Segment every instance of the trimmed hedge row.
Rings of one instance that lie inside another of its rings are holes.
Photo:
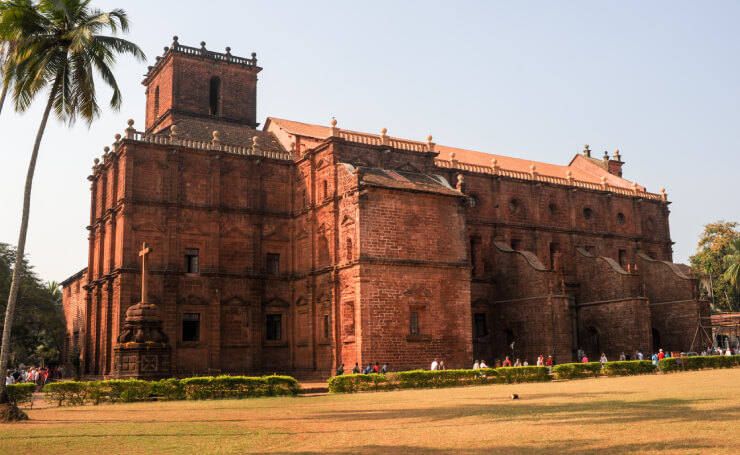
[[[688,370],[697,370],[711,368],[730,368],[740,366],[740,356],[692,356],[690,357],[672,357],[663,359],[659,361],[659,368],[661,372],[668,372]]]
[[[530,366],[526,367],[512,367],[492,369],[468,370],[443,370],[435,371],[421,370],[405,371],[386,375],[378,374],[357,374],[336,376],[329,379],[328,388],[330,393],[350,393],[368,391],[454,387],[498,383],[542,382],[550,379],[547,367]]]
[[[250,377],[238,376],[220,376],[218,377],[198,377],[182,379],[166,379],[159,381],[127,380],[115,380],[80,382],[72,381],[52,383],[44,386],[45,399],[58,405],[81,405],[87,403],[98,404],[102,402],[128,402],[141,401],[154,397],[165,400],[194,400],[272,396],[296,395],[301,388],[293,377],[283,376]]]
[[[32,406],[33,402],[33,394],[36,388],[36,384],[32,383],[20,383],[18,384],[11,384],[6,386],[9,401],[11,405],[20,406],[26,403]]]
[[[587,363],[570,363],[555,365],[553,368],[553,372],[558,379],[575,379],[589,377],[596,377],[601,375],[601,366],[600,362],[591,362]]]
[[[651,374],[656,371],[656,367],[650,360],[643,360],[639,361],[620,361],[606,362],[604,365],[604,374],[608,376],[623,376],[647,374]]]
[[[624,376],[646,374],[650,374],[656,372],[655,367],[651,361],[645,360],[640,361],[621,361],[605,362],[603,370],[600,362],[576,363],[561,364],[553,367],[553,371],[558,379],[575,379],[589,377],[597,377],[603,374],[607,376]]]

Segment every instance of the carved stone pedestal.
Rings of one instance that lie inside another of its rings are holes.
[[[139,303],[127,309],[125,325],[118,338],[118,346],[114,348],[114,373],[116,378],[153,379],[159,379],[171,376],[171,347],[168,343],[168,339],[162,330],[162,323],[155,305],[146,303]]]

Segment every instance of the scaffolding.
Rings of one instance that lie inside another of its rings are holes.
[[[728,349],[731,348],[740,348],[740,313],[721,313],[705,317],[701,317],[694,336],[691,346],[690,351],[694,352],[694,347],[696,344],[697,349],[707,347]]]

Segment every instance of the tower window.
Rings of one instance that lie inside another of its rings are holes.
[[[410,333],[413,334],[418,334],[419,332],[419,317],[418,312],[411,312],[410,315]]]
[[[327,199],[328,197],[328,183],[325,179],[323,182],[323,195],[324,199]]]
[[[211,77],[209,85],[209,113],[212,115],[220,115],[220,79],[217,77]]]
[[[620,266],[624,268],[626,267],[627,261],[627,251],[623,249],[619,249],[618,252],[618,261]]]
[[[278,276],[280,273],[280,268],[279,264],[280,260],[280,254],[268,253],[266,257],[266,261],[267,271],[268,275],[274,276]]]
[[[182,317],[182,341],[187,342],[195,342],[199,341],[199,337],[200,313],[184,313]]]
[[[155,89],[154,96],[154,105],[153,112],[155,120],[158,116],[159,114],[159,89],[158,85]]]
[[[185,249],[185,259],[186,273],[193,274],[197,274],[199,271],[199,249]]]
[[[282,314],[267,314],[266,317],[266,339],[272,341],[280,341],[282,338]]]
[[[324,315],[323,320],[323,332],[324,338],[329,338],[329,317],[328,315]]]

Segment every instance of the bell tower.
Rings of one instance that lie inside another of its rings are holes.
[[[171,46],[164,48],[164,54],[157,58],[154,66],[150,66],[142,83],[146,88],[146,132],[155,133],[165,129],[184,117],[216,120],[256,128],[256,96],[257,74],[263,69],[257,66],[256,53],[252,53],[250,58],[233,56],[229,47],[222,53],[207,50],[205,41],[200,43],[200,48],[180,45],[176,35]]]

